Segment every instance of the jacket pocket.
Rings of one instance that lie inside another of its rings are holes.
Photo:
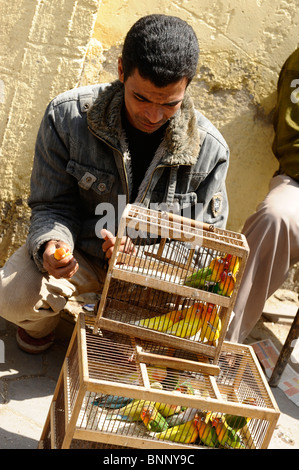
[[[111,192],[115,180],[115,176],[111,174],[97,169],[93,167],[82,165],[75,161],[70,160],[67,165],[66,171],[70,174],[77,179],[79,187],[84,190],[88,190],[91,189],[100,195],[103,195]]]
[[[182,194],[175,193],[174,198],[174,203],[178,204],[180,208],[180,209],[184,209],[188,207],[192,206],[197,203],[197,194],[194,192],[188,192],[190,193]]]

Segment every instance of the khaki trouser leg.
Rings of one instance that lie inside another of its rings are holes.
[[[280,287],[287,277],[289,268],[299,260],[299,184],[286,175],[280,175],[273,178],[270,183],[270,190],[264,201],[258,207],[256,213],[249,217],[245,223],[243,230],[249,244],[250,252],[234,308],[235,316],[230,325],[226,339],[233,342],[243,342],[261,316],[266,300]]]
[[[76,274],[70,279],[58,279],[40,272],[29,255],[25,245],[15,252],[0,270],[0,316],[25,329],[28,334],[36,338],[44,337],[54,330],[59,321],[59,314],[71,296],[89,292],[101,292],[105,276],[105,271],[91,265],[77,250],[74,254],[79,264],[79,268]]]

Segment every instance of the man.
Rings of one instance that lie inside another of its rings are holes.
[[[230,325],[227,335],[227,340],[242,343],[254,327],[261,315],[266,301],[282,284],[286,280],[290,267],[299,261],[299,47],[286,61],[282,68],[278,81],[277,94],[277,103],[274,116],[274,125],[275,135],[272,149],[280,165],[279,170],[270,181],[270,190],[263,202],[258,206],[257,211],[248,218],[244,225],[243,232],[247,238],[250,250],[249,256],[236,301],[234,311],[235,316]]]
[[[164,204],[168,207],[190,205],[192,217],[196,217],[196,204],[201,205],[203,221],[222,227],[226,224],[228,208],[225,184],[229,155],[228,147],[221,135],[203,115],[195,110],[186,90],[196,72],[199,51],[197,38],[192,28],[179,18],[162,15],[149,15],[136,22],[127,35],[118,65],[119,80],[107,85],[90,86],[69,91],[58,96],[49,104],[41,124],[37,139],[31,182],[30,206],[32,210],[31,223],[26,246],[21,248],[8,260],[1,273],[0,297],[0,314],[18,326],[17,341],[21,348],[30,353],[43,351],[52,344],[54,330],[59,320],[59,313],[64,307],[69,297],[87,292],[100,292],[105,278],[105,265],[113,250],[116,235],[100,223],[101,208],[110,203],[116,210],[120,198],[145,205]],[[54,258],[54,250],[62,245],[72,254],[59,261]],[[115,232],[120,215],[115,212]]]

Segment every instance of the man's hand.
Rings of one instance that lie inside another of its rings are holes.
[[[116,241],[116,237],[109,231],[105,229],[101,229],[101,235],[104,240],[102,247],[103,251],[104,251],[109,262],[112,255],[113,251]],[[120,253],[121,252],[130,253],[136,253],[136,250],[134,244],[130,239],[131,238],[123,236],[119,248]]]
[[[71,253],[70,248],[67,244],[61,241],[56,241],[52,240],[46,243],[45,248],[43,255],[43,263],[44,269],[46,269],[48,273],[57,279],[62,278],[71,278],[75,274],[79,267],[78,263]],[[59,260],[55,258],[54,254],[57,248],[64,248],[67,253],[67,255]]]

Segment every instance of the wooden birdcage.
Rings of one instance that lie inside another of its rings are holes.
[[[244,448],[248,449],[267,448],[279,416],[279,411],[251,347],[224,342],[217,365],[193,352],[102,329],[95,335],[95,319],[81,314],[76,324],[59,378],[39,445],[43,449],[68,448],[143,448],[149,449],[214,448]]]
[[[229,322],[249,251],[245,237],[241,234],[225,230],[166,212],[157,211],[134,205],[127,205],[122,216],[114,249],[98,309],[95,330],[101,328],[134,336],[202,354],[217,361]]]

